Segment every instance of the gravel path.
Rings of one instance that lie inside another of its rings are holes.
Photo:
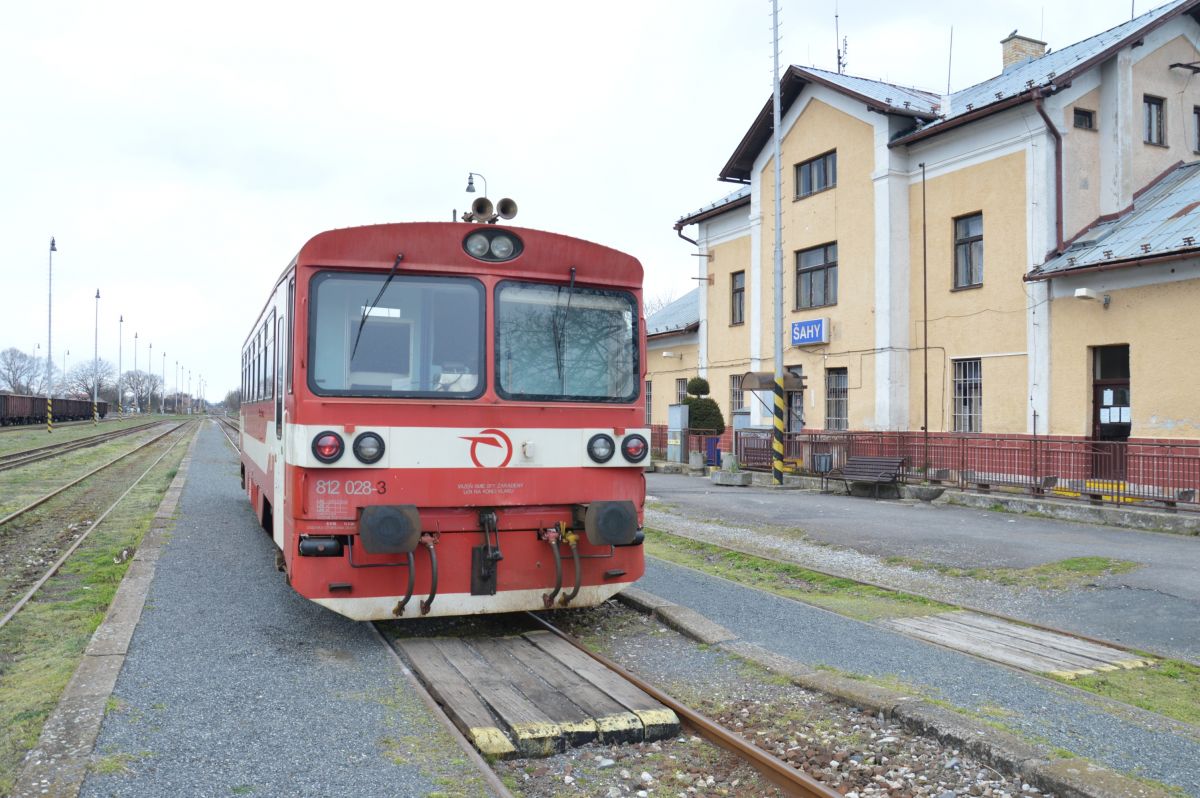
[[[1132,772],[1176,786],[1193,796],[1200,796],[1200,740],[1166,732],[1160,726],[1107,713],[1076,691],[944,649],[925,644],[858,621],[651,558],[639,586],[666,599],[694,609],[751,642],[806,664],[903,681],[928,695],[1000,723],[1024,735],[1063,748],[1123,772]]]
[[[427,795],[452,785],[461,795],[487,795],[479,777],[409,689],[407,682],[369,627],[346,620],[296,596],[274,569],[273,544],[257,524],[239,487],[236,458],[215,426],[203,425],[180,504],[178,524],[157,565],[157,573],[93,754],[93,766],[81,796],[226,796],[240,794],[280,796],[374,796]]]

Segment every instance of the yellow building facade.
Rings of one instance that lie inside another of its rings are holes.
[[[770,394],[737,394],[735,387],[746,372],[774,372],[775,347],[782,347],[785,371],[804,376],[805,388],[787,395],[787,429],[961,432],[1000,436],[1053,435],[1087,440],[1200,440],[1199,378],[1182,364],[1200,335],[1200,169],[1190,169],[1200,150],[1200,30],[1197,0],[1164,6],[1089,39],[1047,53],[1045,43],[1017,35],[1002,41],[996,78],[946,96],[809,68],[790,67],[781,79],[782,286],[775,292],[775,193],[770,100],[720,172],[738,191],[677,221],[679,235],[694,244],[700,266],[695,373],[707,378],[723,411],[742,410],[750,426],[771,426]]]

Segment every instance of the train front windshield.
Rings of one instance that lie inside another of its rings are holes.
[[[383,396],[395,397],[440,396],[467,398],[481,395],[484,385],[482,368],[484,291],[481,282],[469,278],[396,275],[389,282],[386,275],[324,272],[313,277],[310,331],[310,388],[318,395]]]
[[[637,398],[638,382],[636,307],[633,295],[627,292],[533,283],[503,282],[496,287],[496,388],[501,397],[522,400],[613,402],[629,402]]]

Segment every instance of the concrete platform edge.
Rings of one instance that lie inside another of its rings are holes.
[[[790,679],[795,685],[827,695],[838,702],[896,719],[911,730],[968,751],[989,764],[1009,770],[1040,789],[1065,798],[1168,798],[1174,794],[1157,785],[1147,784],[1080,758],[1053,758],[1048,748],[1029,744],[1017,736],[993,728],[971,718],[887,688],[814,669],[739,639],[731,632],[688,608],[683,608],[642,589],[630,588],[615,597],[630,608],[653,616],[680,633],[700,643],[711,643],[715,636],[718,648]]]
[[[52,795],[61,798],[77,796],[87,775],[89,762],[116,678],[124,662],[128,643],[139,620],[154,573],[158,552],[166,542],[199,436],[197,427],[174,477],[165,494],[103,621],[94,634],[80,662],[45,724],[37,746],[28,753],[11,795],[16,798]],[[97,684],[97,672],[103,672],[102,685]]]

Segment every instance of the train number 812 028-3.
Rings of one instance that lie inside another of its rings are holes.
[[[386,494],[387,490],[386,482],[382,480],[374,483],[368,480],[317,480],[315,486],[316,495],[329,496],[347,495],[352,496],[365,496],[373,493]]]

